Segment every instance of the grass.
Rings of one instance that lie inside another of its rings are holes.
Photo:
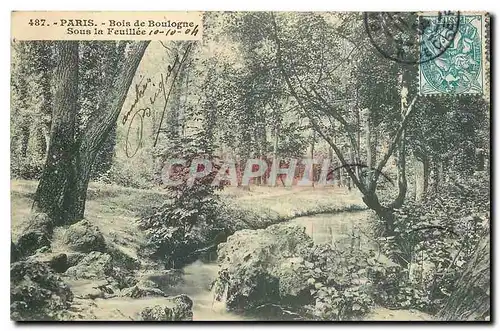
[[[226,214],[220,216],[228,222],[228,228],[235,230],[247,228],[262,228],[272,224],[289,220],[301,216],[324,213],[333,213],[339,211],[360,210],[365,208],[358,193],[340,188],[282,187],[253,186],[248,189],[229,187],[219,193],[225,207],[221,212]],[[87,195],[85,217],[97,225],[103,233],[105,238],[135,257],[137,249],[144,240],[144,235],[137,227],[137,219],[152,212],[153,208],[160,206],[169,199],[167,192],[160,189],[152,190],[138,189],[100,183],[90,183]],[[25,221],[30,213],[37,182],[26,180],[11,180],[11,209],[12,219],[11,224],[12,238],[15,242],[26,226]],[[64,228],[57,230],[54,235],[55,242],[62,234]]]
[[[276,223],[287,221],[299,217],[317,214],[334,213],[342,211],[349,211],[362,210],[366,208],[357,192],[351,191],[336,187],[323,188],[303,187],[293,187],[289,188],[279,187],[254,186],[247,190],[232,187],[226,189],[221,193],[221,197],[225,203],[230,214],[228,218],[237,218],[227,220],[235,223],[228,226],[235,230],[246,228],[253,228],[251,229],[263,228]]]
[[[227,188],[221,193],[221,197],[237,202],[239,207],[257,212],[269,210],[276,213],[282,217],[287,217],[305,213],[312,210],[319,211],[326,208],[327,209],[340,210],[352,208],[352,206],[364,206],[360,196],[357,192],[335,187],[319,188],[307,187],[299,187],[295,186],[290,188],[280,187],[252,186],[249,191],[233,187]]]

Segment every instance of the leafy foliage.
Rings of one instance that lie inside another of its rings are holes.
[[[355,248],[339,249],[327,244],[315,246],[306,256],[304,262],[304,274],[307,278],[314,301],[314,305],[309,308],[311,314],[317,319],[342,321],[360,318],[372,308],[373,304],[372,292],[376,281],[373,276],[378,270],[384,270],[384,265],[376,259],[375,251],[365,252]]]
[[[433,313],[438,311],[454,289],[464,266],[472,257],[479,241],[489,226],[489,183],[485,175],[480,174],[464,181],[448,182],[421,202],[408,201],[401,209],[396,210],[395,236],[379,238],[383,254],[395,257],[395,260],[403,261],[402,267],[394,271],[392,277],[385,277],[388,283],[384,287],[392,289],[388,292],[382,290],[379,299],[381,303],[394,307],[402,308],[413,307]]]
[[[186,161],[185,165],[178,167],[171,176],[171,180],[179,181],[178,185],[169,185],[165,187],[171,192],[171,201],[166,201],[153,215],[140,219],[140,227],[145,230],[148,237],[148,243],[144,249],[146,254],[153,258],[163,260],[167,265],[175,262],[177,258],[181,259],[197,248],[203,242],[200,237],[200,231],[192,231],[195,226],[205,232],[210,231],[215,225],[219,204],[219,200],[215,192],[222,189],[223,182],[218,186],[212,186],[213,179],[217,173],[217,169],[211,171],[208,175],[198,178],[193,178],[190,173],[196,159],[201,158],[208,159],[211,153],[211,149],[203,135],[197,134],[187,138],[182,137],[174,141],[168,150],[171,156],[181,158]]]
[[[47,147],[51,121],[52,102],[51,77],[54,66],[54,53],[53,42],[47,41],[23,41],[13,43],[13,57],[11,83],[12,89],[12,101],[11,105],[12,111],[12,124],[11,128],[12,138],[11,144],[12,156],[11,162],[12,174],[17,177],[29,179],[35,179],[40,176]]]

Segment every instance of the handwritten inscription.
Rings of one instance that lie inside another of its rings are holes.
[[[161,95],[164,103],[157,131],[156,132],[153,147],[156,147],[162,127],[166,112],[168,108],[170,96],[174,85],[178,78],[180,71],[185,63],[192,48],[193,44],[189,43],[185,49],[181,58],[177,53],[173,63],[167,67],[167,73],[160,73],[160,80],[155,84],[151,78],[141,78],[140,82],[134,85],[135,97],[129,110],[124,115],[122,119],[122,124],[126,125],[128,122],[125,150],[127,157],[131,158],[137,153],[142,144],[144,123],[144,118],[151,116],[151,107],[147,107],[137,109],[138,105],[143,99],[147,91],[151,95],[148,100],[150,106],[154,106]],[[132,128],[138,128],[136,147],[132,149],[131,138]]]

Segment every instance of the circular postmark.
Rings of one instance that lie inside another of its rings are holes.
[[[378,12],[368,12],[364,13],[364,23],[365,29],[372,44],[383,56],[394,61],[406,64],[419,64],[434,60],[446,52],[452,43],[458,30],[460,21],[460,13],[450,11],[437,13],[433,15],[418,15],[414,13]]]

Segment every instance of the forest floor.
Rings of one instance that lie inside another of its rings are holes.
[[[138,249],[145,239],[144,235],[137,227],[137,219],[151,211],[153,207],[160,206],[168,197],[165,191],[136,189],[98,183],[91,183],[89,187],[85,217],[98,227],[104,236],[106,241],[134,259],[138,259],[137,253]],[[280,187],[274,188],[262,186],[253,186],[248,190],[237,188],[227,188],[219,195],[228,204],[257,213],[273,214],[285,219],[306,214],[313,215],[322,211],[364,209],[360,194],[356,191],[350,191],[339,187],[323,188],[301,187],[284,188]],[[131,320],[144,307],[165,303],[166,298],[157,297],[131,298],[117,296],[112,298],[85,298],[80,295],[93,286],[92,281],[67,282],[75,295],[73,306],[75,313],[72,317],[77,319],[120,320]],[[217,264],[197,262],[183,268],[184,277],[182,286],[170,287],[168,295],[184,293],[190,296],[194,302],[194,320],[240,320],[242,317],[225,311],[225,306],[214,302],[209,288],[210,283],[217,274]],[[37,181],[11,180],[11,223],[12,239],[14,243],[27,225],[25,221],[31,212],[32,201]],[[426,314],[404,310],[400,311],[387,311],[383,308],[373,310],[368,319],[376,320],[428,320],[432,318]],[[52,254],[72,251],[62,243],[65,227],[55,228],[52,244]],[[366,216],[369,211],[359,211],[352,213],[345,213],[339,217],[334,217],[338,229],[359,221],[360,213]],[[311,216],[312,223],[318,224],[316,232],[322,231],[328,214],[318,220]],[[139,276],[156,272],[161,273],[165,270],[152,270],[149,266],[139,271]],[[314,237],[314,230],[305,226],[307,231]]]
[[[224,202],[242,209],[264,214],[274,214],[283,218],[287,218],[310,212],[315,212],[319,213],[326,210],[344,210],[354,207],[360,209],[365,208],[360,195],[357,191],[349,191],[343,188],[333,187],[328,188],[298,187],[285,188],[281,187],[251,186],[250,190],[233,187],[228,187],[219,193]],[[85,218],[94,222],[103,232],[106,237],[118,237],[124,241],[137,243],[144,238],[137,237],[136,224],[137,219],[148,214],[153,208],[159,206],[168,199],[168,195],[164,190],[158,189],[146,190],[99,183],[90,183],[86,203]],[[11,219],[12,239],[15,241],[21,233],[26,225],[23,221],[30,214],[37,181],[21,180],[11,180]]]

